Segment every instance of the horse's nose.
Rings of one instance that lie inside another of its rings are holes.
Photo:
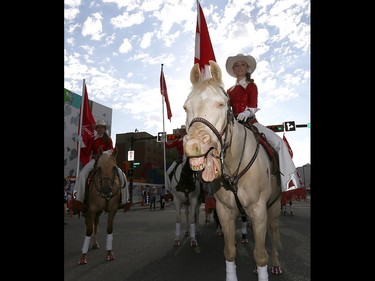
[[[196,139],[190,138],[184,144],[184,150],[187,157],[193,157],[201,155],[202,153],[200,142]]]

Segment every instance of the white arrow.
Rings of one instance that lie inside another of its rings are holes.
[[[288,130],[292,130],[295,126],[290,124],[289,121],[287,124]]]

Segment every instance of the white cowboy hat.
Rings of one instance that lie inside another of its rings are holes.
[[[104,126],[107,130],[107,126],[104,120],[98,120],[96,123],[96,125],[94,127],[96,130],[97,126]]]
[[[240,61],[244,61],[248,64],[249,68],[248,71],[251,75],[253,73],[256,68],[256,62],[255,58],[250,55],[246,56],[243,54],[238,54],[235,56],[228,57],[227,61],[226,62],[226,69],[229,75],[236,78],[236,76],[233,71],[233,66],[235,62]]]

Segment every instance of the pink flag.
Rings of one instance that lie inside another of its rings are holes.
[[[202,9],[198,0],[197,1],[197,22],[196,26],[195,49],[195,53],[194,64],[198,63],[199,64],[203,79],[206,79],[210,77],[209,64],[209,60],[212,60],[216,62],[215,56],[211,42],[209,33],[204,15]]]
[[[162,64],[161,70],[160,81],[160,85],[161,95],[164,96],[165,101],[167,110],[167,116],[170,121],[171,121],[172,114],[168,97],[167,88],[163,71],[163,66]]]
[[[80,126],[78,126],[78,134],[82,136],[82,140],[84,144],[86,147],[82,148],[81,147],[80,156],[80,161],[84,167],[90,160],[90,154],[86,149],[89,140],[90,139],[94,137],[94,132],[95,120],[92,114],[91,108],[89,104],[88,94],[87,91],[86,84],[84,84],[83,108],[83,110],[81,105],[80,115],[81,114],[83,114],[82,121],[82,131],[80,130]]]
[[[285,133],[283,136],[283,139],[286,144],[291,157],[292,159],[293,157],[293,152],[285,136]]]

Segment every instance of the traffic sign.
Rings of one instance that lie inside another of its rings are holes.
[[[286,121],[288,122],[284,122],[284,127],[285,131],[294,131],[296,130],[296,126],[294,121]]]
[[[134,161],[134,150],[129,150],[128,153],[128,161]]]
[[[157,142],[165,142],[165,132],[158,132],[157,138]]]

